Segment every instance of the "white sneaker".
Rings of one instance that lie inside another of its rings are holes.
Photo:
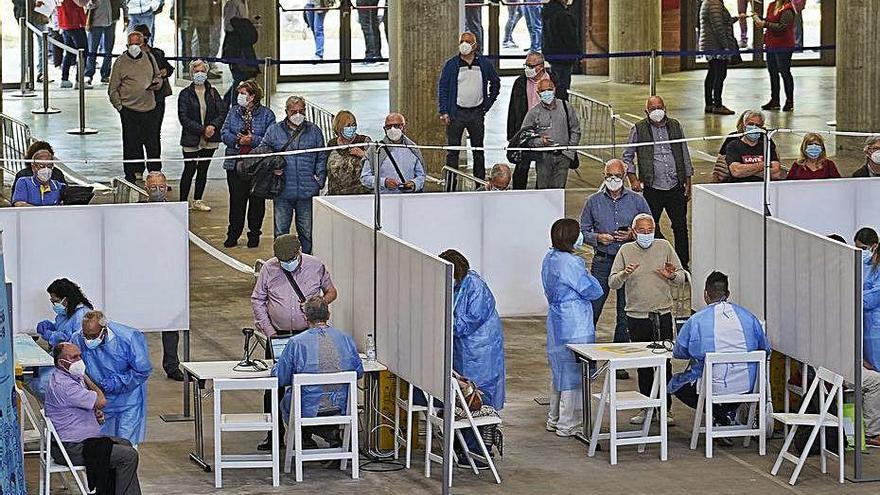
[[[634,425],[643,425],[645,420],[645,412],[644,410],[640,411],[637,415],[632,417],[629,421],[629,424]]]
[[[546,431],[551,432],[555,432],[557,429],[556,424],[554,424],[548,421],[545,425],[545,427]]]
[[[68,89],[73,87],[73,83],[71,81],[67,80],[63,80],[59,82],[59,88],[64,89]]]
[[[577,434],[580,430],[579,429],[567,430],[561,430],[557,429],[554,434],[558,437],[565,438],[576,436]]]
[[[91,83],[87,78],[86,80],[84,80],[83,88],[86,89],[92,89],[93,87]],[[79,85],[78,81],[75,85],[74,83],[74,89],[79,89]]]
[[[206,204],[203,200],[195,200],[192,204],[191,208],[196,211],[208,212],[211,211],[211,207]]]

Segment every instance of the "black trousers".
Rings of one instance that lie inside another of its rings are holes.
[[[146,112],[139,112],[123,107],[120,113],[122,128],[123,152],[123,160],[141,160],[145,158],[153,159],[159,158],[161,152],[158,122],[155,115],[155,110]],[[144,162],[138,163],[124,163],[125,179],[134,183],[136,173],[143,173],[145,169],[151,171],[161,171],[161,162],[152,162],[148,164]]]
[[[183,156],[185,160],[184,167],[180,182],[180,201],[187,201],[191,187],[193,178],[195,175],[195,191],[193,196],[195,200],[201,200],[205,191],[210,160],[195,161],[194,158],[208,158],[214,155],[216,149],[204,149],[194,152],[183,152]]]
[[[358,9],[357,11],[359,24],[363,33],[365,45],[365,59],[369,60],[381,58],[381,45],[380,22],[379,9]],[[377,7],[380,0],[356,0],[356,7]]]
[[[180,363],[178,353],[179,335],[179,331],[167,331],[162,333],[162,339],[163,353],[162,362],[163,370],[168,374],[180,369],[178,368]]]
[[[528,183],[528,176],[533,162],[541,158],[539,153],[523,152],[521,161],[515,164],[512,179],[512,188],[515,190],[523,190],[527,189]]]
[[[692,409],[696,409],[698,402],[698,391],[696,387],[696,383],[692,382],[683,386],[677,391],[674,394],[680,401]],[[727,403],[725,404],[717,404],[713,406],[713,418],[715,423],[718,424],[721,417],[737,410],[739,403]]]
[[[722,106],[722,95],[724,82],[726,78],[729,60],[723,59],[713,59],[708,61],[708,70],[704,84],[705,102],[705,106],[714,106],[718,107]]]
[[[653,342],[658,334],[660,340],[673,340],[673,321],[671,312],[659,316],[660,324],[659,332],[655,330],[651,319],[647,318],[644,319],[627,316],[627,325],[631,342]],[[649,396],[651,395],[654,377],[654,373],[653,369],[647,368],[641,368],[637,370],[639,391],[644,395]],[[669,360],[667,360],[666,372],[667,376],[667,382],[671,379],[672,373],[671,365]],[[667,396],[668,405],[671,405],[671,396]]]
[[[470,145],[474,147],[482,147],[485,133],[484,114],[481,108],[463,108],[459,107],[446,128],[447,142],[450,146],[460,146],[464,131],[467,130],[469,137]],[[485,157],[484,152],[474,150],[473,154],[474,162],[473,168],[474,176],[481,179],[485,179]],[[446,157],[446,165],[458,170],[459,151],[449,150]]]
[[[771,92],[771,100],[774,102],[780,102],[780,84],[779,80],[781,75],[787,102],[793,102],[794,84],[791,68],[792,52],[768,52],[766,63],[770,78]]]
[[[249,182],[240,178],[234,170],[227,170],[227,183],[229,191],[229,224],[226,236],[237,240],[243,232],[245,216],[247,216],[249,233],[248,238],[259,238],[262,233],[262,226],[265,214],[265,199],[255,198],[250,195],[251,186]]]
[[[681,184],[670,190],[660,190],[646,187],[642,193],[648,204],[656,224],[655,230],[657,238],[665,238],[659,226],[662,214],[665,209],[672,225],[675,250],[683,266],[687,270],[689,266],[690,257],[689,250],[689,236],[687,222],[687,199],[684,194],[684,188]]]

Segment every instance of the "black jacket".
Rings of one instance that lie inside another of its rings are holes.
[[[853,178],[866,178],[871,176],[868,169],[868,164],[866,163],[865,165],[855,171],[852,175]]]
[[[509,142],[520,129],[528,110],[528,100],[526,92],[528,88],[525,75],[521,75],[516,78],[512,88],[508,110],[507,125],[507,139]],[[565,99],[561,89],[557,88],[556,93],[557,98]],[[556,80],[554,75],[549,70],[545,69],[555,85]]]
[[[199,102],[193,85],[188,86],[181,91],[178,98],[178,116],[182,129],[180,145],[184,147],[197,147],[206,126],[213,125],[216,130],[215,134],[207,141],[212,142],[221,142],[221,131],[227,115],[227,106],[217,89],[205,82],[205,102],[206,108],[204,121],[202,123]]]
[[[553,63],[555,55],[575,55],[581,52],[579,44],[578,24],[571,11],[556,0],[553,0],[543,6],[541,13],[543,25],[542,32],[542,51],[547,61]],[[558,61],[574,63],[576,60],[569,58],[557,58]]]
[[[724,4],[723,0],[704,0],[700,9],[700,26],[699,47],[701,51],[724,50],[738,50],[738,45],[734,35],[732,26],[738,19],[738,17],[731,16]]]
[[[174,68],[166,59],[164,51],[156,47],[150,46],[150,54],[154,59],[159,70],[165,69],[166,73],[163,79],[163,84],[161,88],[155,91],[155,95],[157,103],[162,103],[166,97],[171,95],[172,91],[169,79],[174,72]]]
[[[237,63],[231,63],[230,66],[233,72],[245,73],[249,77],[255,77],[260,72],[254,46],[258,40],[258,32],[250,19],[235,17],[230,20],[233,30],[226,32],[222,50],[223,58],[232,59],[238,59],[253,60],[257,63],[253,65]]]

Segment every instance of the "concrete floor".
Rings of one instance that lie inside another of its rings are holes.
[[[544,321],[543,317],[505,320],[508,401],[503,414],[505,425],[505,456],[497,462],[504,483],[497,487],[486,472],[479,476],[457,469],[454,493],[577,493],[596,488],[635,494],[666,492],[684,487],[697,493],[785,493],[822,494],[832,492],[875,493],[875,484],[839,486],[831,475],[821,475],[814,459],[804,470],[796,487],[789,487],[783,478],[773,478],[768,474],[782,441],[770,441],[767,457],[757,456],[757,447],[716,448],[716,457],[710,461],[688,447],[692,413],[677,401],[672,404],[679,425],[670,429],[669,461],[659,462],[657,446],[640,455],[632,448],[621,448],[618,467],[610,467],[606,451],[587,459],[584,446],[575,440],[561,439],[543,429],[547,409],[532,399],[547,395],[549,372],[546,362]],[[155,372],[150,381],[147,440],[141,447],[140,479],[144,493],[215,493],[212,474],[203,473],[186,459],[194,441],[192,423],[163,424],[158,415],[181,411],[180,384],[166,379],[161,371],[161,344],[157,335],[148,336]],[[193,360],[238,359],[241,342],[240,328],[251,324],[249,297],[254,279],[229,269],[196,248],[191,248],[191,300]],[[439,493],[438,468],[430,480],[424,477],[421,451],[415,452],[412,470],[380,473],[363,470],[358,482],[340,472],[307,467],[303,484],[296,484],[291,476],[282,477],[282,487],[272,490],[266,470],[238,470],[224,475],[225,491],[245,494],[323,491],[327,493]],[[66,111],[59,116],[32,116],[29,111],[38,102],[4,98],[5,112],[32,124],[35,137],[48,137],[64,159],[119,157],[120,144],[117,118],[106,105],[102,91],[94,90],[89,94],[89,125],[101,128],[101,135],[79,138],[62,133],[76,124],[74,93],[53,95],[53,103]],[[285,86],[284,90],[301,94],[333,111],[348,106],[361,116],[361,128],[375,136],[387,107],[387,87],[382,81],[344,84],[331,83]],[[800,95],[797,113],[771,115],[771,124],[821,129],[833,115],[834,72],[829,68],[794,69]],[[685,73],[669,76],[660,85],[660,94],[667,94],[670,113],[681,118],[690,135],[724,133],[733,127],[733,117],[703,116],[701,103],[702,73]],[[191,229],[217,247],[222,244],[226,226],[226,192],[223,180],[211,180],[206,198],[215,211],[191,214]],[[575,89],[614,104],[618,112],[640,114],[646,87],[615,85],[596,78],[577,78]],[[738,110],[763,103],[766,83],[762,71],[736,70],[730,75],[728,104]],[[578,216],[585,198],[600,182],[598,166],[584,166],[579,177],[573,174],[566,197],[566,215]],[[254,250],[238,247],[226,251],[246,263],[271,256],[271,212],[265,222],[263,245]],[[177,156],[177,128],[172,98],[163,134],[167,156]],[[233,434],[226,444],[238,452],[251,452],[260,435]],[[118,173],[121,166],[89,165],[76,168],[99,181]],[[605,312],[596,332],[598,341],[611,340],[614,310]],[[259,396],[242,392],[233,407],[244,410],[259,408]],[[30,457],[26,464],[31,489],[36,490],[38,462]],[[705,181],[712,164],[707,161],[696,161],[699,181]],[[783,156],[793,157],[798,143],[779,140]],[[841,162],[842,172],[855,170],[859,159],[851,155]],[[867,473],[880,473],[874,450],[867,457]],[[503,129],[492,129],[486,143],[501,144]],[[507,90],[490,117],[504,117]],[[206,448],[211,458],[211,421],[206,424]],[[180,167],[168,163],[169,176],[176,177]],[[623,388],[635,388],[635,379],[620,382]],[[698,144],[691,148],[712,151],[716,146]],[[273,106],[279,110],[283,95],[275,96]],[[223,175],[218,164],[213,167],[212,177]],[[53,492],[63,493],[57,480]],[[512,80],[504,79],[506,91]],[[607,307],[613,309],[613,295]]]

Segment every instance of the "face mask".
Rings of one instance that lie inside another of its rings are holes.
[[[95,349],[102,343],[103,339],[100,334],[103,333],[103,329],[102,332],[98,334],[100,335],[99,336],[93,339],[85,339],[85,344],[87,348],[93,350]]]
[[[651,120],[656,123],[660,122],[665,118],[666,114],[664,109],[655,109],[650,111],[648,115]]]
[[[646,234],[636,233],[636,241],[639,246],[645,249],[649,248],[653,244],[655,236],[654,233]]]
[[[551,105],[555,99],[555,90],[546,90],[539,92],[540,99],[544,104]]]
[[[127,49],[129,55],[136,58],[137,57],[142,53],[142,48],[138,45],[129,45]]]
[[[403,134],[403,130],[395,127],[393,127],[386,130],[386,134],[389,139],[393,141],[398,141],[402,138]]]
[[[536,77],[538,73],[537,69],[528,66],[524,68],[524,74],[527,78],[532,79]]]
[[[292,272],[298,268],[301,262],[301,258],[298,257],[294,259],[284,262],[280,262],[282,269],[288,272]]]
[[[580,232],[578,237],[573,246],[575,249],[579,249],[583,247],[584,243],[584,236],[582,232]]]
[[[460,54],[466,56],[470,54],[473,50],[474,46],[469,43],[462,41],[459,46],[459,50]]]
[[[58,315],[65,315],[67,310],[63,302],[58,302],[56,303],[52,303],[53,311]]]
[[[68,371],[71,374],[78,377],[83,377],[86,373],[86,366],[83,360],[79,360],[69,364]]]
[[[149,196],[149,202],[164,202],[166,199],[167,192],[165,188],[157,188],[148,190]]]
[[[49,181],[51,177],[52,170],[49,168],[42,168],[36,171],[36,176],[39,181],[44,183]]]
[[[750,124],[745,126],[745,133],[747,138],[752,141],[757,141],[762,137],[762,133],[757,125]]]
[[[192,76],[193,83],[197,85],[204,85],[204,84],[207,80],[207,73],[205,72],[194,72]]]
[[[294,126],[298,126],[302,124],[305,120],[305,115],[300,113],[296,113],[288,117],[290,124],[291,122]]]
[[[817,159],[821,154],[823,150],[822,146],[818,144],[810,144],[805,147],[805,154],[808,158],[813,159]]]
[[[871,249],[867,248],[862,250],[862,254],[863,262],[866,264],[872,262],[873,257],[873,253]]]
[[[880,150],[878,150],[873,152],[870,156],[871,161],[876,164],[880,165]]]
[[[609,177],[605,179],[605,185],[608,190],[615,192],[619,190],[623,187],[623,179],[616,177]]]
[[[246,94],[240,93],[239,93],[237,97],[237,104],[242,107],[247,107],[250,101],[250,96]]]
[[[356,136],[357,126],[355,125],[350,125],[352,126],[347,126],[343,127],[342,132],[343,137],[347,139],[352,139]]]

